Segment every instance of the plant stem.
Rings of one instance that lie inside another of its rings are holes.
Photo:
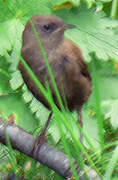
[[[113,19],[115,19],[117,15],[118,4],[118,0],[113,0],[112,2],[111,13],[110,17]]]

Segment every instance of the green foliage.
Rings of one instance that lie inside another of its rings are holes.
[[[112,176],[112,174],[116,165],[116,164],[118,160],[118,146],[116,146],[115,150],[114,150],[111,158],[108,164],[107,170],[104,177],[104,180],[110,180]]]
[[[37,119],[35,119],[27,105],[25,105],[23,100],[22,97],[21,93],[15,93],[13,94],[5,95],[0,97],[0,110],[2,117],[7,118],[5,119],[9,119],[7,117],[11,114],[15,115],[14,116],[15,123],[19,125],[19,126],[24,128],[25,130],[30,131],[34,131],[34,130],[37,126],[38,124]]]
[[[104,176],[104,179],[111,179],[118,178],[117,164],[117,131],[118,125],[117,121],[118,97],[118,85],[117,81],[118,77],[118,32],[118,21],[106,16],[105,12],[113,18],[117,18],[117,6],[110,0],[103,0],[99,1],[91,0],[56,0],[58,1],[50,0],[20,0],[0,0],[0,116],[8,119],[9,115],[14,115],[15,123],[24,128],[25,130],[33,132],[35,135],[39,133],[43,127],[48,116],[49,112],[41,103],[37,101],[27,89],[17,68],[20,57],[20,52],[22,44],[22,33],[27,20],[32,16],[38,14],[55,14],[62,18],[66,23],[75,24],[76,28],[72,30],[69,30],[64,34],[71,39],[82,49],[82,53],[89,66],[93,81],[93,92],[87,105],[84,106],[83,113],[84,128],[82,132],[84,137],[84,147],[79,140],[79,130],[76,112],[71,113],[64,110],[61,113],[54,103],[51,98],[50,90],[46,91],[26,64],[26,67],[32,76],[33,78],[49,100],[53,110],[54,114],[49,127],[47,139],[52,145],[65,152],[69,157],[75,178],[78,179],[75,167],[74,167],[72,158],[73,156],[86,174],[85,163],[86,161],[98,174]],[[36,162],[19,153],[16,156],[16,160],[15,164],[19,168],[23,167],[22,171],[18,175],[23,175],[27,179],[37,179],[37,177],[43,179],[63,179],[47,168],[40,165],[39,169]],[[48,71],[49,71],[59,99],[60,99],[56,85],[47,62]],[[31,163],[30,169],[27,171],[25,165],[30,161]],[[11,172],[17,173],[13,163],[12,165]],[[3,169],[0,166],[0,171],[6,171],[5,165]],[[83,153],[84,159],[80,156],[80,149]],[[43,54],[46,60],[44,49]],[[11,159],[14,158],[11,154]],[[8,160],[4,162],[8,163]],[[39,44],[41,46],[40,41]]]
[[[12,91],[12,90],[9,85],[10,75],[8,71],[10,65],[9,62],[6,61],[5,58],[1,57],[3,58],[0,58],[0,95],[3,95]]]
[[[91,58],[89,54],[91,52],[95,52],[98,58],[104,60],[109,60],[109,58],[114,58],[117,62],[118,52],[118,47],[117,49],[118,40],[117,36],[113,31],[112,29],[117,27],[118,26],[117,21],[113,21],[107,18],[103,12],[98,12],[98,14],[94,8],[88,9],[81,7],[77,11],[76,9],[71,11],[67,10],[61,10],[58,12],[56,12],[56,14],[62,17],[66,22],[71,24],[75,24],[77,28],[70,31],[70,30],[66,33],[68,37],[69,38],[76,42],[77,45],[82,48],[83,55],[88,62],[89,60],[90,62]]]
[[[118,114],[118,99],[114,100],[112,99],[110,100],[110,99],[102,102],[103,112],[105,116],[105,118],[110,118],[112,126],[115,128],[118,128],[118,120],[117,122]]]

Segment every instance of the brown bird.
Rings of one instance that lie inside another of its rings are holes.
[[[78,120],[82,127],[81,109],[83,104],[86,103],[91,93],[91,87],[92,87],[90,74],[82,56],[81,51],[74,42],[64,37],[64,33],[66,29],[73,28],[73,25],[66,24],[59,18],[53,15],[37,15],[30,18],[35,26],[36,30],[38,33],[46,53],[46,55],[53,73],[59,91],[63,102],[65,102],[64,99],[66,99],[66,102],[70,111],[77,110],[79,116]],[[32,28],[31,21],[28,21],[25,27],[22,38],[23,40],[21,54],[24,59],[30,67],[37,77],[42,84],[46,87],[46,83],[45,82],[47,78],[49,83],[55,104],[60,108],[60,106],[58,101],[46,67],[43,55],[42,54],[36,37]],[[19,64],[19,68],[22,74],[24,80],[28,88],[37,99],[50,109],[50,106],[37,86],[31,77],[28,73],[21,61]],[[47,126],[45,129],[46,130]]]

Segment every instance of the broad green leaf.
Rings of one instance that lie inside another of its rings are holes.
[[[48,1],[49,0],[41,1],[35,1],[35,2],[32,0],[27,1],[23,0],[19,1],[14,0],[8,1],[10,0],[3,2],[0,1],[1,5],[0,6],[0,45],[0,55],[4,55],[7,49],[7,51],[9,51],[13,49],[12,56],[11,56],[13,59],[12,69],[15,69],[18,63],[18,59],[20,51],[21,45],[21,38],[22,32],[24,28],[24,25],[30,17],[36,14],[42,14],[47,13],[49,14],[51,10],[48,6],[49,6],[50,4]],[[47,6],[47,1],[48,3],[48,5]],[[3,15],[4,14],[6,15]]]
[[[0,96],[0,108],[1,116],[6,119],[7,119],[10,114],[13,114],[15,118],[15,124],[19,125],[19,126],[28,131],[34,131],[38,125],[38,121],[33,115],[28,107],[24,102],[22,98],[22,97],[21,93],[16,93],[12,94],[4,96]]]
[[[12,61],[13,60],[14,64],[17,64],[18,62],[18,58],[16,59],[17,56],[19,55],[21,46],[21,35],[24,28],[24,27],[20,22],[18,19],[14,19],[6,21],[5,22],[1,24],[1,28],[2,27],[0,31],[0,55],[4,55],[7,49],[7,51],[13,50],[12,49],[14,46],[14,52],[16,56],[14,60],[11,56]]]
[[[71,10],[62,10],[56,11],[56,14],[65,20],[65,22],[76,25],[76,28],[72,30],[68,30],[66,33],[67,37],[73,40],[82,50],[83,55],[87,61],[90,61],[91,59],[89,55],[90,52],[95,52],[98,58],[103,60],[105,61],[111,58],[114,58],[117,62],[118,60],[118,37],[114,32],[113,28],[114,29],[118,26],[118,22],[114,20],[114,21],[107,18],[103,12],[98,12],[93,8],[89,9],[85,9],[85,8],[86,7],[82,6],[80,8]]]
[[[35,14],[39,14],[40,12],[40,14],[48,12],[47,13],[49,14],[51,10],[50,9],[50,4],[49,0],[28,0],[30,1],[24,0],[19,0],[21,1],[15,0],[8,0],[6,1],[0,0],[0,22],[3,22],[9,19],[16,19],[14,18],[18,19],[22,19],[22,17],[27,16],[24,18],[29,19],[27,18]]]

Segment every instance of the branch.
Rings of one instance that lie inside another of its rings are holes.
[[[9,124],[4,121],[0,118],[0,141],[5,145],[7,144],[6,137],[6,131],[9,138],[11,144],[13,148],[29,156],[46,166],[50,168],[60,175],[67,179],[72,177],[73,176],[68,157],[63,153],[48,145],[48,143],[43,143],[37,152],[37,150],[35,147],[35,143],[36,139],[33,136],[17,126],[12,124]],[[76,162],[75,163],[76,169],[78,173],[78,175],[82,174]],[[94,170],[93,169],[90,176],[93,175],[97,177],[94,179],[98,180],[98,178]],[[83,175],[78,179],[83,180],[85,179],[85,176]],[[89,169],[89,173],[90,175],[90,171]]]
[[[7,174],[9,175],[2,174],[1,179],[2,180],[26,180],[23,178],[19,177],[12,173]]]

